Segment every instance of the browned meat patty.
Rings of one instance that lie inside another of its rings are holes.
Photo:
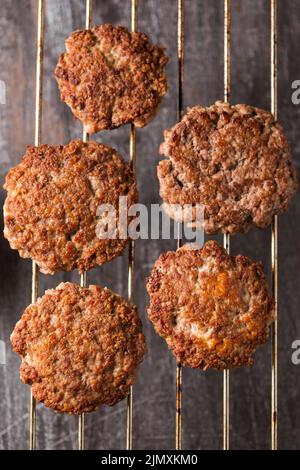
[[[137,368],[146,350],[146,345],[136,307],[108,289],[95,286],[84,288],[71,283],[62,283],[55,289],[49,290],[34,304],[27,307],[11,336],[13,350],[21,356],[22,362],[20,369],[21,379],[32,387],[33,396],[48,407],[60,412],[75,414],[93,411],[100,405],[113,405],[125,397],[135,380]]]
[[[80,141],[72,141],[68,145],[53,147],[46,145],[28,148],[20,164],[10,170],[6,178],[5,188],[8,192],[4,207],[5,235],[13,249],[17,249],[22,257],[31,258],[38,264],[42,272],[51,274],[61,270],[69,271],[76,268],[81,272],[102,264],[121,254],[128,240],[117,232],[115,238],[98,238],[96,231],[98,226],[97,209],[101,204],[110,204],[116,208],[117,222],[119,215],[119,196],[127,196],[128,207],[137,201],[137,190],[134,176],[129,166],[115,150],[105,145],[94,142],[84,143]]]
[[[150,299],[148,314],[158,334],[164,338],[176,358],[182,365],[205,370],[209,368],[222,369],[252,364],[256,347],[268,340],[269,326],[273,318],[273,303],[268,294],[268,288],[262,265],[244,256],[229,256],[223,248],[213,241],[207,241],[202,249],[179,248],[176,252],[170,251],[160,256],[153,268],[147,286]]]
[[[297,189],[296,173],[291,160],[290,149],[282,128],[267,111],[241,104],[233,106],[220,101],[207,108],[199,106],[191,108],[179,123],[165,133],[165,141],[160,148],[160,152],[169,159],[161,161],[158,166],[158,176],[160,183],[160,194],[165,203],[166,210],[173,219],[180,221],[180,214],[174,205],[200,204],[204,206],[205,217],[204,228],[207,234],[211,234],[220,231],[226,233],[247,232],[252,224],[264,228],[270,224],[273,216],[286,210]]]
[[[66,41],[67,53],[60,56],[55,72],[62,99],[71,109],[73,113],[84,125],[85,130],[91,134],[106,129],[112,129],[128,123],[133,123],[138,127],[144,127],[155,115],[160,101],[167,91],[167,82],[164,69],[168,59],[164,53],[164,48],[150,43],[149,39],[145,34],[138,32],[130,33],[126,28],[119,26],[115,27],[109,24],[104,24],[89,30],[75,31]]]

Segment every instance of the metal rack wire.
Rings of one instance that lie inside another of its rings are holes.
[[[127,411],[126,434],[126,449],[131,451],[133,440],[133,388],[131,385],[129,394],[127,400]],[[135,245],[134,240],[131,240],[129,244],[128,271],[128,297],[129,301],[133,301],[134,281],[135,255]],[[131,124],[130,133],[130,161],[131,167],[135,176],[136,176],[136,130],[134,124]],[[132,32],[136,31],[137,27],[137,14],[138,0],[131,0],[131,30]]]
[[[44,28],[45,6],[44,0],[38,0],[37,21],[37,43],[36,66],[36,78],[35,101],[35,128],[34,145],[38,147],[41,143],[42,131],[42,104],[43,82],[43,67],[44,45]],[[29,449],[31,450],[35,449],[36,443],[36,401],[30,391],[29,418]],[[32,303],[36,302],[38,295],[38,268],[34,260],[32,263]]]
[[[275,302],[275,321],[271,329],[272,351],[271,374],[271,450],[277,450],[278,408],[277,384],[278,380],[278,359],[277,355],[278,343],[278,218],[274,215],[271,231],[272,292]],[[40,145],[42,140],[42,109],[44,36],[45,0],[37,0],[37,44],[36,67],[35,110],[35,127],[34,142],[35,146]],[[184,30],[185,0],[178,0],[177,46],[178,62],[178,88],[177,111],[178,119],[182,118],[183,108],[184,59]],[[278,105],[277,78],[277,0],[270,0],[271,34],[271,111],[276,120]],[[223,0],[224,4],[224,102],[230,102],[230,48],[231,26],[231,0]],[[176,364],[176,412],[175,449],[182,450],[182,365]],[[229,370],[223,372],[223,449],[228,451],[230,442],[229,399]],[[126,450],[132,449],[133,443],[133,392],[131,388],[127,401],[126,438]],[[30,392],[29,417],[29,449],[33,450],[36,446],[36,401]],[[129,243],[128,272],[128,299],[133,301],[134,285],[135,250],[134,240]],[[135,174],[136,172],[136,131],[135,126],[131,124],[130,135],[130,163]],[[85,446],[85,424],[84,413],[78,418],[78,449],[83,450]],[[32,302],[36,302],[38,295],[38,268],[35,262],[32,262]],[[137,18],[138,0],[131,0],[131,30],[135,31],[137,27]],[[92,0],[85,0],[85,27],[90,28],[92,21]],[[223,243],[226,250],[230,252],[230,235],[224,235]],[[87,286],[87,272],[80,276],[80,286]],[[83,141],[87,142],[90,136],[83,131]],[[178,246],[181,246],[182,240],[178,235]]]
[[[278,437],[277,433],[278,425],[278,356],[278,348],[278,217],[274,215],[271,230],[271,254],[272,276],[272,293],[275,304],[275,320],[271,328],[272,351],[271,374],[271,450],[277,450],[278,446]],[[277,0],[270,0],[271,12],[271,84],[271,111],[275,119],[277,119],[278,111],[278,70],[277,47],[277,10],[278,4]]]
[[[230,65],[230,50],[231,28],[231,0],[224,0],[224,101],[229,103],[230,97],[230,74],[231,70]],[[230,400],[229,377],[229,369],[223,371],[223,449],[228,451],[229,447],[230,423],[229,417],[230,409]],[[229,254],[230,251],[230,238],[229,234],[224,234],[223,241],[223,245]]]
[[[84,414],[81,414],[78,419],[78,450],[84,450],[85,446],[85,418]],[[92,19],[92,0],[85,0],[85,28],[88,29],[91,27]],[[87,272],[85,272],[80,275],[80,287],[87,287]],[[83,129],[83,142],[88,142],[89,138],[89,134]]]
[[[179,121],[183,113],[183,92],[184,70],[184,36],[185,0],[178,0],[178,14],[177,37],[178,74],[177,107],[177,117]],[[176,366],[176,422],[175,445],[176,450],[182,449],[182,377],[182,366],[178,363]],[[177,246],[179,247],[182,245],[181,230],[180,224],[178,224],[178,235]]]

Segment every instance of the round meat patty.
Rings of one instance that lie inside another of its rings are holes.
[[[104,129],[112,129],[128,123],[133,123],[138,127],[144,127],[155,115],[160,101],[167,91],[167,81],[164,72],[164,68],[168,60],[164,53],[164,48],[151,44],[147,36],[139,32],[130,33],[126,28],[119,26],[115,27],[109,24],[104,24],[89,30],[75,31],[66,41],[67,53],[60,56],[55,72],[62,99],[71,109],[74,115],[83,123],[85,130],[89,133],[94,133]]]
[[[97,231],[100,221],[99,205],[110,204],[116,209],[116,226],[119,221],[119,196],[127,196],[127,207],[137,202],[137,191],[134,176],[129,166],[115,150],[102,144],[91,142],[72,141],[68,145],[53,147],[46,145],[35,147],[29,146],[20,164],[9,171],[4,187],[8,192],[4,208],[5,236],[13,249],[17,249],[21,257],[34,259],[43,273],[51,274],[61,270],[70,271],[76,268],[81,272],[102,264],[121,254],[128,240],[127,234],[116,231],[115,237],[99,237]]]
[[[148,314],[158,334],[164,338],[179,363],[204,370],[209,368],[222,369],[252,364],[256,347],[268,340],[269,326],[273,319],[273,303],[268,294],[268,288],[262,265],[244,256],[231,256],[216,242],[210,241],[205,243],[202,249],[180,248],[175,252],[168,252],[160,256],[153,268],[147,286],[150,299]]]
[[[21,379],[32,387],[33,397],[55,411],[77,414],[94,411],[100,404],[113,405],[128,395],[130,387],[134,382],[138,365],[147,349],[136,307],[108,289],[92,285],[87,289],[71,283],[62,283],[55,289],[49,290],[33,304],[27,307],[10,337],[14,351],[20,355],[22,359],[20,370]]]
[[[222,102],[217,102],[208,108],[197,106],[190,109],[180,122],[175,125],[171,130],[165,131],[165,141],[160,148],[161,154],[170,158],[160,162],[158,166],[158,176],[160,183],[160,194],[165,203],[165,208],[170,217],[178,221],[193,222],[193,217],[187,220],[184,210],[182,217],[176,203],[181,208],[187,204],[202,204],[204,208],[204,230],[209,234],[221,231],[225,233],[247,232],[252,224],[264,228],[270,224],[273,216],[286,210],[297,189],[296,172],[292,164],[289,146],[282,128],[269,112],[242,104],[232,106]]]

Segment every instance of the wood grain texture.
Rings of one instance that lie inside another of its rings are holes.
[[[33,143],[36,0],[2,0],[0,12],[0,79],[6,83],[6,105],[0,105],[0,158],[1,184],[8,169],[19,161],[27,144]],[[137,267],[135,275],[135,297],[143,321],[149,352],[141,368],[137,384],[134,389],[134,448],[175,448],[175,363],[165,344],[154,332],[146,317],[147,296],[145,290],[145,280],[154,261],[161,252],[175,246],[175,242],[142,240],[137,243]],[[298,194],[288,212],[279,219],[280,286],[279,295],[279,448],[299,449],[300,408],[299,403],[300,368],[291,363],[291,343],[300,336],[299,302],[300,198]],[[27,447],[29,390],[18,378],[19,360],[10,348],[9,336],[15,323],[30,300],[31,262],[20,259],[16,252],[10,250],[7,242],[0,237],[1,264],[0,269],[0,339],[6,341],[7,365],[0,365],[0,449],[21,449]],[[170,59],[168,70],[170,90],[156,119],[145,128],[137,132],[138,175],[141,202],[148,204],[159,202],[156,166],[159,159],[158,150],[164,130],[176,121],[176,86],[177,80],[176,41],[177,1],[140,0],[138,25],[155,41],[166,45]],[[269,2],[265,0],[232,0],[232,101],[246,103],[270,108],[269,23]],[[208,104],[223,97],[223,2],[219,0],[186,1],[186,50],[184,104],[188,106],[198,103]],[[74,120],[68,108],[60,101],[53,73],[58,56],[64,49],[64,40],[71,31],[84,26],[84,0],[48,0],[46,8],[43,141],[52,144],[61,144],[81,136],[81,125]],[[247,449],[270,447],[270,343],[257,351],[255,367],[231,372],[231,447]],[[222,441],[222,375],[216,372],[203,373],[187,369],[183,373],[184,388],[183,409],[183,448],[220,448]],[[300,38],[299,14],[300,0],[287,2],[279,0],[279,117],[286,129],[298,169],[300,145],[298,135],[300,107],[291,103],[291,82],[300,78],[299,50]],[[86,417],[86,442],[89,449],[125,448],[125,402],[111,408],[104,408]],[[39,404],[37,410],[38,449],[75,449],[77,444],[77,418],[54,414]],[[263,261],[270,277],[270,230],[261,231],[254,229],[247,235],[231,237],[233,254],[241,252]],[[127,295],[127,259],[126,255],[90,273],[88,281],[109,286],[119,293]],[[130,26],[130,1],[110,0],[94,0],[94,23],[110,22]],[[98,134],[97,139],[113,146],[127,158],[129,153],[129,126],[114,131]],[[63,280],[79,281],[78,274],[40,275],[40,293]],[[1,189],[1,205],[5,196]]]

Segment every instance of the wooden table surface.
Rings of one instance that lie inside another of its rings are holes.
[[[36,0],[2,0],[0,11],[0,80],[6,84],[6,104],[0,104],[0,157],[1,183],[9,168],[19,162],[27,144],[32,144],[34,135],[34,102],[36,11]],[[164,343],[155,333],[145,314],[147,302],[145,280],[153,263],[161,252],[175,246],[175,242],[164,240],[144,240],[136,242],[137,264],[135,278],[135,297],[143,322],[149,350],[142,366],[134,392],[134,448],[174,449],[175,409],[175,362]],[[287,213],[279,218],[279,447],[295,449],[300,447],[300,367],[291,363],[291,343],[300,337],[299,285],[300,263],[300,198],[298,193]],[[31,262],[20,258],[1,236],[0,241],[1,262],[0,267],[0,339],[6,343],[6,365],[0,365],[0,449],[22,449],[27,447],[29,389],[18,378],[19,359],[11,351],[9,336],[15,323],[30,300],[31,278]],[[156,165],[159,159],[158,150],[164,129],[176,122],[177,59],[176,55],[177,33],[177,1],[140,0],[138,28],[149,34],[152,40],[164,44],[170,57],[168,72],[170,89],[155,120],[145,128],[137,131],[138,177],[141,203],[159,203]],[[270,108],[270,13],[268,0],[232,0],[232,103],[244,102],[266,108]],[[186,52],[184,98],[185,107],[199,103],[207,105],[223,97],[223,2],[219,0],[186,1]],[[64,41],[71,31],[84,26],[84,0],[47,0],[46,7],[43,129],[43,142],[50,144],[63,144],[74,138],[81,138],[81,124],[74,120],[68,108],[60,101],[53,73],[59,53],[64,51]],[[231,448],[267,449],[270,445],[270,343],[257,351],[255,366],[231,372]],[[183,410],[183,448],[220,448],[222,444],[222,374],[214,371],[202,372],[185,369],[183,375],[184,387]],[[291,103],[292,82],[300,78],[299,46],[300,42],[300,0],[287,1],[279,0],[279,119],[283,123],[292,146],[294,159],[299,169],[299,129],[300,107]],[[125,448],[126,402],[112,408],[104,407],[86,417],[86,444],[88,449],[108,449]],[[37,411],[37,448],[42,449],[75,449],[77,445],[77,418],[55,414],[38,404]],[[254,229],[248,234],[233,236],[232,241],[232,254],[244,253],[264,262],[266,271],[270,277],[270,229],[262,231]],[[127,290],[127,254],[89,274],[90,282],[109,286],[124,296]],[[106,1],[94,0],[94,23],[110,22],[130,26],[130,1],[110,0]],[[96,138],[114,147],[128,158],[129,150],[129,126],[114,131],[98,134]],[[78,274],[40,275],[40,293],[64,280],[78,281]],[[1,189],[1,205],[6,196]]]

